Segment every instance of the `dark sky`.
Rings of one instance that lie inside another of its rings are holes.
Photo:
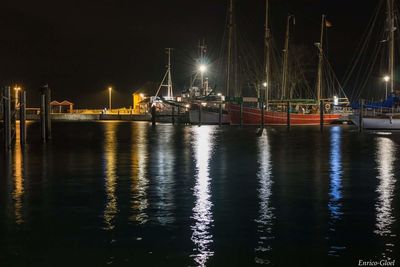
[[[3,0],[0,22],[0,85],[21,84],[28,92],[28,101],[33,105],[37,105],[39,99],[38,88],[43,84],[48,83],[52,89],[54,99],[61,100],[67,99],[75,102],[77,107],[94,107],[101,108],[107,106],[107,95],[106,88],[111,84],[114,88],[114,105],[130,107],[131,103],[131,93],[147,81],[160,81],[164,72],[165,60],[164,47],[174,47],[174,80],[179,89],[185,85],[192,70],[198,41],[203,38],[207,41],[210,57],[217,57],[225,27],[227,0],[204,0],[200,1],[178,0],[161,1],[149,0],[59,0],[55,1]],[[339,77],[343,74],[374,10],[377,1],[369,0],[332,0],[328,1],[306,0],[271,0],[271,26],[279,46],[282,38],[287,13],[296,14],[296,29],[295,42],[304,44],[312,49],[314,43],[318,41],[320,17],[322,13],[326,14],[335,27],[329,29],[328,43],[330,57]],[[264,6],[264,0],[237,0],[240,14],[248,28],[242,27],[257,50],[262,47]]]

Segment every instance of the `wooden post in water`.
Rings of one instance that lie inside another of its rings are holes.
[[[41,130],[41,137],[43,142],[46,142],[47,138],[46,137],[46,119],[45,112],[46,98],[45,94],[41,94],[41,101],[40,112]]]
[[[11,125],[11,103],[10,86],[9,88],[8,86],[4,88],[3,99],[3,103],[4,111],[3,109],[4,136],[4,140],[5,148],[7,149],[11,149],[12,140]]]
[[[243,101],[241,101],[240,106],[240,125],[242,128],[243,124]]]
[[[202,106],[200,102],[199,107],[199,114],[198,114],[199,116],[198,121],[199,119],[198,125],[201,126],[202,120]]]
[[[290,101],[287,101],[287,129],[289,130],[291,126],[291,119],[290,110],[291,104],[290,106]]]
[[[324,101],[322,100],[320,100],[320,129],[321,133],[323,131],[324,121]]]
[[[219,126],[222,126],[222,104],[220,101],[219,106]]]
[[[175,108],[176,107],[172,106],[172,125],[175,125]]]
[[[46,139],[48,140],[52,138],[51,112],[51,104],[50,106],[51,98],[51,90],[46,84],[45,89],[45,111],[46,129]]]
[[[157,106],[153,105],[151,107],[151,116],[152,126],[155,126],[156,124],[156,107]]]
[[[177,109],[177,123],[179,126],[180,122],[180,112],[181,114],[180,110],[180,106],[178,106]]]
[[[364,101],[362,98],[360,102],[359,117],[359,132],[362,132],[363,130],[363,119],[364,113],[363,115],[364,111]]]
[[[21,89],[19,93],[20,105],[20,115],[19,113],[20,121],[20,141],[21,145],[24,145],[26,142],[26,92],[22,90]]]
[[[265,100],[263,95],[262,99],[260,107],[261,105],[261,129],[264,129],[265,128],[265,124],[264,120],[265,116],[265,111],[264,102]]]

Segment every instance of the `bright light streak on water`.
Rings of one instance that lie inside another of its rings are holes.
[[[131,174],[131,194],[132,192],[131,201],[131,211],[133,215],[130,218],[131,221],[136,222],[140,224],[145,224],[148,220],[148,216],[146,210],[149,205],[147,197],[147,191],[149,182],[147,175],[148,152],[147,139],[147,124],[139,124],[137,128],[133,128],[138,132],[132,132],[133,136],[131,154],[132,165]]]
[[[396,180],[394,174],[394,164],[397,145],[391,140],[384,137],[379,137],[377,140],[376,160],[379,173],[378,177],[379,183],[378,187],[376,191],[379,195],[379,196],[375,205],[376,213],[376,228],[374,232],[385,239],[386,245],[386,250],[383,254],[384,257],[390,257],[390,255],[393,251],[393,240],[395,236],[392,232],[392,225],[396,219],[393,212],[392,204],[394,197],[394,193]]]
[[[255,262],[259,264],[269,264],[271,263],[269,258],[272,248],[270,243],[273,238],[272,231],[272,226],[274,218],[273,210],[270,199],[272,194],[272,167],[270,147],[267,130],[265,130],[262,136],[258,140],[258,150],[259,148],[258,156],[259,170],[257,174],[258,180],[259,181],[258,196],[260,202],[259,207],[259,216],[256,221],[257,225],[258,240],[256,249],[255,250]]]
[[[15,163],[14,170],[14,189],[13,193],[15,220],[16,224],[21,224],[24,222],[22,210],[23,210],[24,183],[23,170],[24,170],[23,165],[23,156],[19,136],[19,127],[17,127],[16,136],[17,136],[14,153],[14,159]]]
[[[194,225],[190,226],[193,232],[191,239],[195,245],[194,252],[190,257],[193,257],[198,266],[206,266],[207,260],[214,255],[211,245],[213,242],[213,237],[210,231],[213,222],[212,213],[212,206],[210,190],[210,181],[209,164],[213,150],[213,144],[212,139],[214,131],[214,127],[203,126],[203,127],[194,128],[193,144],[196,164],[196,183],[194,188],[195,204],[192,217],[195,221]]]
[[[117,155],[117,139],[116,137],[118,124],[110,122],[104,125],[105,129],[105,133],[103,167],[104,168],[105,180],[106,200],[103,218],[104,218],[104,229],[108,230],[112,230],[115,228],[115,224],[114,219],[118,212],[117,203],[116,189],[117,183],[116,163]]]
[[[328,206],[330,214],[329,230],[331,235],[334,235],[337,222],[341,220],[343,214],[342,209],[342,177],[343,173],[342,166],[342,130],[340,126],[333,126],[330,131],[330,178],[329,201]],[[337,244],[332,244],[328,253],[331,256],[339,256],[340,252],[347,248]]]

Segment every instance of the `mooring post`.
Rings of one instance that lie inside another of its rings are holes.
[[[363,130],[363,119],[364,113],[363,115],[364,111],[364,101],[362,98],[360,102],[359,117],[359,132],[362,132]]]
[[[172,125],[175,125],[175,108],[176,107],[172,106]]]
[[[290,108],[291,109],[290,101],[287,101],[287,129],[290,129],[291,125],[291,117],[290,112],[291,112]]]
[[[23,146],[26,142],[26,92],[22,90],[21,89],[19,93],[20,105],[20,113],[19,115],[20,119],[20,142]]]
[[[48,140],[52,138],[51,112],[51,104],[50,106],[51,98],[51,90],[46,84],[45,89],[45,111],[46,129],[46,139]]]
[[[260,104],[261,108],[261,128],[263,129],[265,128],[265,124],[264,120],[265,116],[264,96],[262,97],[261,106]]]
[[[153,105],[151,107],[151,116],[152,126],[155,126],[156,124],[156,107],[157,106]]]
[[[46,142],[47,138],[46,137],[46,118],[45,113],[46,97],[44,93],[42,93],[41,96],[40,116],[41,126],[41,137],[43,142]]]
[[[181,114],[180,110],[180,106],[178,106],[177,109],[177,123],[179,126],[180,122],[180,112]]]
[[[12,142],[11,123],[11,105],[10,86],[9,88],[8,86],[4,88],[3,106],[4,108],[3,112],[4,128],[4,138],[5,148],[10,150]]]
[[[320,129],[321,133],[323,131],[324,121],[324,101],[322,100],[320,100]]]
[[[202,106],[203,105],[199,104],[199,116],[198,121],[199,119],[198,125],[201,126],[202,120]]]
[[[222,126],[222,104],[220,101],[219,106],[219,126]]]
[[[240,125],[242,128],[243,124],[243,101],[241,101],[240,104]]]

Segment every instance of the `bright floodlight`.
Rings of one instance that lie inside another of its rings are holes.
[[[112,91],[112,87],[109,87],[108,90],[111,91]]]
[[[263,85],[266,89],[267,86],[267,82],[264,82]]]
[[[389,76],[384,76],[384,78],[383,78],[385,82],[387,82],[391,79],[390,78]]]
[[[202,73],[206,72],[207,68],[206,65],[200,65],[199,69],[201,73],[202,71]]]

